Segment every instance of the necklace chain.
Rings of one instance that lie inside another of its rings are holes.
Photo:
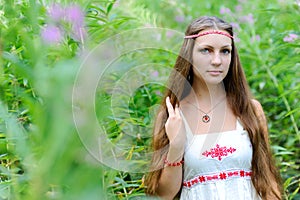
[[[210,120],[210,116],[208,114],[212,111],[221,103],[226,99],[226,95],[223,99],[213,106],[213,108],[212,108],[207,112],[205,112],[199,108],[195,105],[191,103],[188,101],[187,102],[196,108],[200,111],[206,115],[204,115],[202,116],[202,120],[204,123],[208,123]]]
[[[208,114],[214,109],[221,103],[226,99],[226,95],[223,99],[216,104],[214,104],[216,105],[207,112],[205,112],[199,108],[195,105],[189,102],[187,103],[189,103],[196,108],[202,112],[202,113],[207,114]]]

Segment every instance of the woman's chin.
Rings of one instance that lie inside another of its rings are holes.
[[[218,85],[222,83],[224,79],[223,78],[219,78],[217,79],[208,79],[204,80],[206,85],[213,85],[211,86],[215,85]]]

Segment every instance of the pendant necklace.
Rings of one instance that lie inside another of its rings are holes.
[[[205,114],[202,116],[202,120],[204,123],[208,123],[210,120],[210,116],[208,114],[212,111],[222,102],[226,99],[226,96],[212,108],[207,112],[205,112],[199,108],[195,105],[189,102],[187,103],[189,103],[203,113]]]

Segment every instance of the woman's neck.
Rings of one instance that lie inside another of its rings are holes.
[[[226,96],[226,92],[224,87],[223,82],[222,82],[218,84],[208,84],[203,81],[199,80],[195,79],[197,80],[194,80],[192,88],[193,90],[193,92],[198,102],[200,101],[209,102],[213,102],[218,101]]]

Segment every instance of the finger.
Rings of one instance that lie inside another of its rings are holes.
[[[175,114],[174,111],[172,104],[171,104],[169,96],[166,98],[166,104],[169,115],[174,115]]]
[[[179,116],[180,114],[179,107],[177,103],[174,110],[175,115]]]

